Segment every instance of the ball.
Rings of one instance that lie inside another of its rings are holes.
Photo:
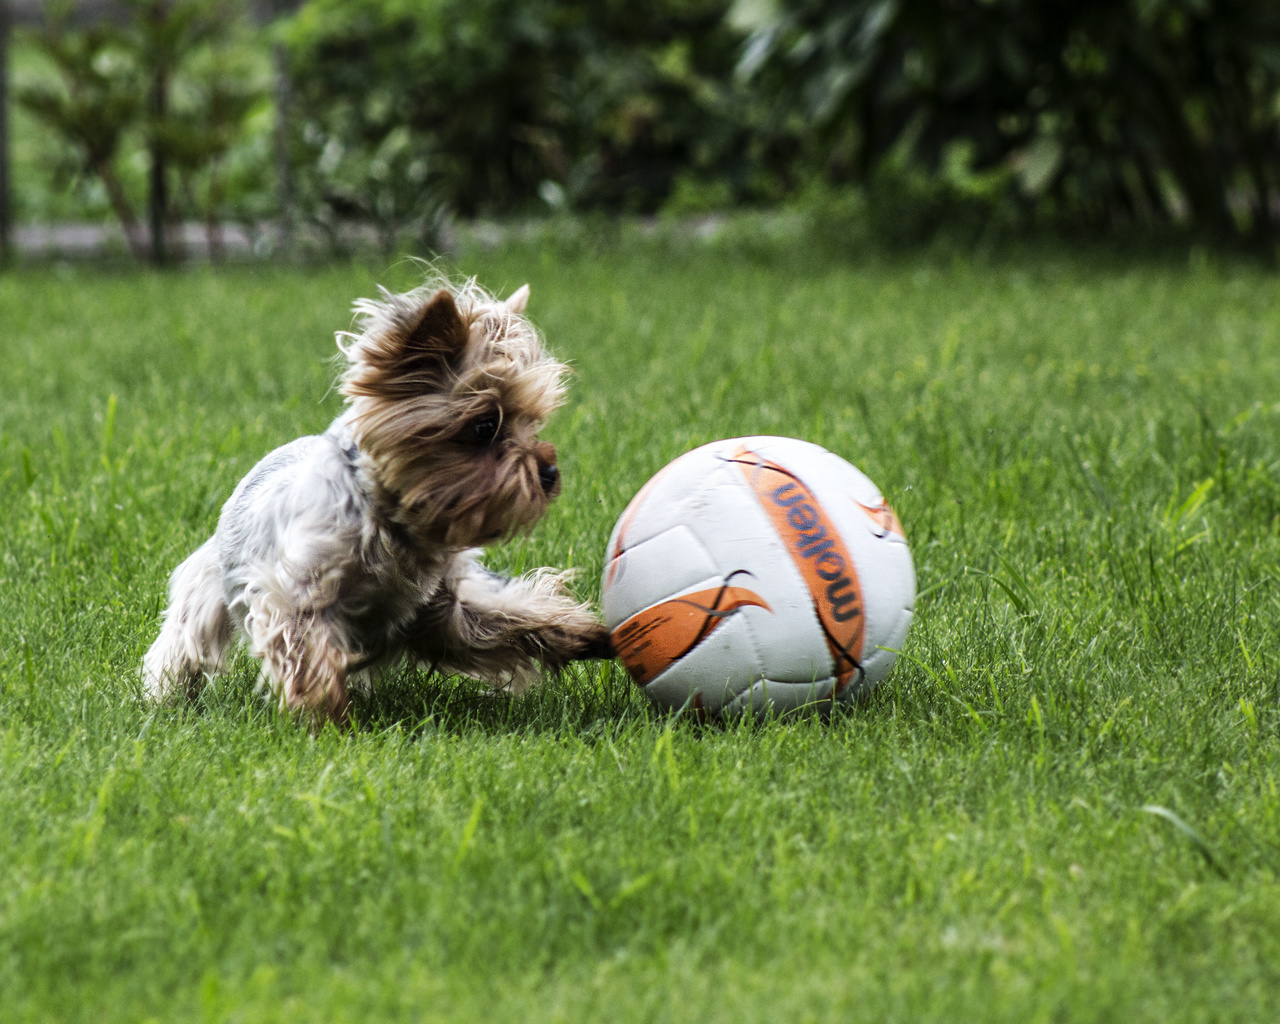
[[[916,577],[902,525],[875,485],[849,462],[813,443],[781,437],[759,436],[716,441],[678,457],[647,482],[624,510],[610,537],[603,580],[602,607],[615,651],[633,680],[658,705],[674,708],[690,706],[712,715],[782,712],[827,702],[852,702],[888,675],[913,619]]]

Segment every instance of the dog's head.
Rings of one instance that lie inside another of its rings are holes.
[[[339,346],[349,363],[339,388],[350,404],[349,420],[360,448],[371,463],[379,485],[395,505],[395,517],[425,539],[450,546],[485,544],[535,523],[561,489],[554,447],[537,436],[551,413],[563,402],[566,367],[547,354],[535,329],[522,315],[528,296],[527,284],[501,302],[471,282],[459,287],[437,282],[404,294],[382,293],[381,299],[356,302],[359,332],[339,334]]]

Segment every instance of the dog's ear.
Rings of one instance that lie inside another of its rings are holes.
[[[514,292],[509,298],[505,300],[505,304],[510,312],[517,315],[523,313],[528,301],[530,292],[530,286],[526,283]]]
[[[422,307],[416,323],[405,335],[404,344],[406,354],[412,357],[436,358],[448,363],[455,361],[464,351],[468,342],[468,329],[449,291],[441,289]]]

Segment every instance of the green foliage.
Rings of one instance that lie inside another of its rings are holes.
[[[265,705],[245,657],[193,707],[149,709],[137,702],[137,664],[156,632],[168,571],[210,532],[229,490],[263,453],[334,415],[332,331],[348,326],[350,298],[416,282],[414,267],[245,268],[166,275],[23,269],[0,278],[7,358],[0,445],[0,1021],[802,1021],[806,1020],[1248,1022],[1280,1018],[1280,408],[1280,293],[1274,273],[1205,259],[1123,264],[1107,254],[1014,252],[1002,263],[841,261],[807,242],[784,246],[725,234],[712,244],[522,245],[469,253],[457,269],[504,291],[530,280],[533,319],[576,371],[569,405],[551,421],[566,490],[537,529],[489,554],[496,568],[575,565],[581,594],[594,598],[610,526],[641,482],[677,453],[717,437],[765,431],[809,437],[852,459],[886,490],[906,525],[919,575],[918,617],[895,673],[867,706],[825,721],[706,727],[653,715],[616,666],[585,665],[524,698],[484,697],[466,682],[404,671],[359,706],[358,729],[312,735]]]
[[[238,201],[240,212],[261,215],[274,211],[273,180],[263,131],[253,139],[253,121],[275,120],[267,99],[265,55],[248,42],[243,25],[232,19],[218,21],[213,35],[187,53],[174,80],[169,113],[155,125],[155,141],[173,167],[181,183],[181,199],[187,210],[213,224],[226,215],[232,196]],[[245,201],[256,199],[256,209]]]
[[[893,154],[905,151],[910,163],[935,174],[957,142],[969,148],[976,170],[1000,169],[1008,179],[1000,199],[1029,217],[1095,225],[1141,222],[1191,222],[1222,234],[1268,238],[1280,222],[1280,6],[1264,0],[1100,0],[1048,4],[1022,0],[785,0],[757,16],[738,73],[775,98],[775,121],[802,124],[811,157],[822,160],[833,179],[871,182],[876,207],[912,214],[902,201],[901,176],[878,174]]]
[[[233,36],[241,11],[229,0],[186,0],[168,5],[145,0],[131,0],[135,15],[129,26],[129,36],[141,66],[153,77],[162,76],[176,92],[163,112],[149,108],[146,129],[149,143],[159,148],[171,162],[189,173],[221,160],[236,140],[246,117],[262,96],[261,72],[246,52],[233,49]]]
[[[112,26],[104,24],[74,30],[67,25],[66,12],[55,10],[43,32],[31,36],[35,46],[55,68],[61,82],[38,81],[20,84],[15,90],[15,100],[62,139],[67,147],[63,157],[53,169],[57,180],[64,185],[88,174],[99,179],[136,255],[143,253],[135,209],[120,180],[116,165],[125,137],[137,121],[144,100],[139,69],[122,33]]]
[[[300,11],[288,32],[294,77],[304,120],[302,132],[318,198],[348,203],[352,212],[374,213],[379,188],[401,196],[421,195],[428,209],[441,202],[465,215],[539,208],[539,186],[545,196],[564,196],[571,206],[633,211],[654,210],[668,194],[678,173],[690,171],[727,180],[735,196],[750,195],[757,186],[740,157],[747,144],[738,97],[728,78],[736,57],[737,36],[723,23],[727,0],[668,0],[655,4],[569,0],[433,0],[429,4],[390,0],[315,0]],[[374,172],[383,147],[394,132],[407,153],[402,171]],[[349,167],[367,167],[364,185],[355,181]],[[325,166],[342,168],[333,187]]]
[[[272,113],[263,89],[271,39],[286,47],[298,109],[288,131],[302,212],[338,244],[349,221],[373,225],[384,247],[433,245],[445,218],[574,211],[690,215],[841,190],[858,195],[834,204],[863,211],[853,228],[891,242],[914,242],[941,233],[973,241],[1044,225],[1088,229],[1169,228],[1269,247],[1280,219],[1280,7],[1271,0],[1088,0],[1054,3],[1013,0],[662,0],[312,0],[270,33],[245,33],[238,0],[131,0],[128,30],[70,28],[54,20],[41,42],[59,81],[25,85],[25,107],[66,139],[63,178],[100,179],[123,220],[138,197],[121,157],[142,145],[176,168],[184,213],[264,215],[274,212],[266,135]],[[172,110],[156,108],[157,83],[171,77]]]
[[[434,249],[447,210],[428,180],[429,160],[421,143],[405,125],[387,124],[383,133],[371,132],[367,123],[356,129],[349,111],[340,104],[327,110],[323,129],[313,119],[304,125],[304,156],[300,173],[302,207],[309,219],[326,233],[331,250],[339,251],[344,243],[340,229],[347,220],[373,223],[384,254],[390,255],[401,240],[407,240],[416,249]]]
[[[62,139],[63,147],[58,172],[63,183],[75,184],[90,176],[100,181],[136,255],[143,252],[136,210],[137,199],[124,184],[120,163],[125,152],[142,147],[151,163],[158,158],[178,176],[185,211],[213,222],[220,218],[227,192],[223,166],[231,149],[242,140],[249,115],[260,107],[264,96],[261,63],[243,43],[243,7],[234,0],[130,0],[128,19],[118,24],[104,20],[81,26],[72,23],[68,5],[52,5],[44,28],[27,34],[27,39],[56,71],[56,77],[32,76],[15,90],[19,104]],[[177,202],[165,217],[176,219]]]

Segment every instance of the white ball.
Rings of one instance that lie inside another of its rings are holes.
[[[610,538],[603,581],[603,612],[616,651],[633,679],[655,703],[672,708],[689,705],[711,714],[791,710],[811,703],[851,701],[881,681],[891,669],[912,622],[915,594],[913,563],[901,525],[876,486],[851,464],[817,445],[795,439],[761,436],[721,440],[688,452],[663,468],[636,494],[619,519]]]

